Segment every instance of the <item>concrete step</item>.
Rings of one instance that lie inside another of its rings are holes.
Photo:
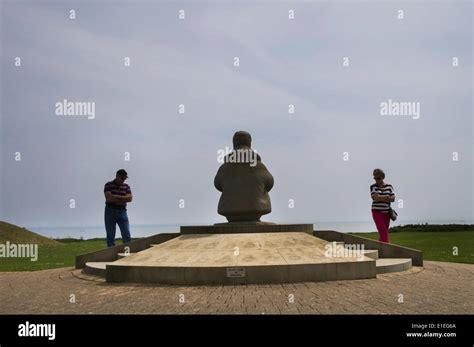
[[[113,262],[87,262],[84,267],[82,272],[92,275],[103,277],[105,278],[106,272],[106,266],[107,264],[111,264]]]
[[[364,250],[363,252],[366,257],[376,260],[380,258],[379,257],[378,250]]]
[[[381,258],[376,260],[376,266],[377,274],[382,274],[386,273],[406,271],[412,267],[412,258]]]
[[[367,257],[375,260],[379,259],[378,250],[364,250],[363,252],[364,256],[368,256]],[[337,245],[344,245],[344,247],[349,248],[351,247],[343,242],[336,242]]]
[[[129,254],[123,253],[118,253],[117,255],[117,259],[122,259],[126,257],[132,255],[137,253],[127,253]]]

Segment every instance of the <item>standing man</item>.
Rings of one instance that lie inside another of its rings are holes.
[[[126,206],[128,202],[132,202],[132,193],[129,185],[124,183],[128,177],[127,172],[123,169],[121,169],[116,172],[116,176],[114,180],[106,183],[104,187],[104,193],[106,201],[105,212],[104,216],[107,240],[107,246],[110,247],[115,246],[116,223],[118,224],[121,232],[123,243],[131,242],[129,223]]]

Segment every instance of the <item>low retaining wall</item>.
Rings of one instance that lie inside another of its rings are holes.
[[[132,241],[128,243],[84,254],[76,256],[76,261],[75,265],[76,269],[84,268],[87,262],[102,262],[113,261],[117,260],[117,254],[125,252],[125,247],[129,247],[130,253],[135,253],[141,251],[150,247],[150,244],[159,244],[165,242],[174,238],[180,235],[179,233],[163,233],[147,237]]]
[[[246,223],[222,223],[220,224],[197,226],[181,226],[180,229],[181,234],[219,234],[242,233],[260,233],[283,232],[305,232],[313,235],[313,224],[268,224]]]
[[[314,230],[313,235],[324,240],[331,242],[335,241],[338,242],[343,242],[349,244],[364,244],[365,249],[378,250],[380,258],[411,258],[413,266],[423,266],[423,258],[422,251],[396,245],[386,243],[362,237],[330,230]]]

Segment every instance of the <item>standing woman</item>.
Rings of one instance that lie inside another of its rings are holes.
[[[382,169],[375,169],[373,172],[373,176],[375,183],[370,186],[371,197],[373,201],[372,204],[372,215],[379,234],[379,241],[389,243],[388,234],[390,219],[390,203],[395,201],[395,197],[392,185],[388,184],[384,182],[385,174]]]

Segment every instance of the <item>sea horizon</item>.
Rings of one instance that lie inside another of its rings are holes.
[[[89,239],[96,238],[105,238],[105,227],[101,225],[57,226],[34,226],[28,225],[22,227],[46,237],[58,239],[65,238]],[[373,221],[346,222],[320,221],[322,222],[306,222],[314,225],[314,230],[334,230],[345,233],[355,232],[362,233],[368,233],[377,231]],[[172,224],[130,224],[131,233],[133,238],[150,236],[162,233],[176,233],[180,231],[180,226],[185,225],[208,225],[213,223],[192,223]],[[390,227],[411,224],[437,224],[441,225],[454,224],[474,224],[474,220],[449,220],[413,221],[391,222]],[[117,225],[116,232],[116,237],[120,237],[120,230]],[[298,224],[298,222],[283,222],[282,224]]]

